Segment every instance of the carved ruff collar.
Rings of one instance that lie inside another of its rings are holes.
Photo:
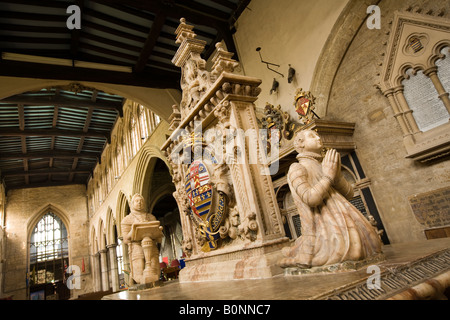
[[[322,155],[313,152],[305,151],[303,152],[298,154],[296,158],[298,159],[296,160],[305,159],[303,158],[314,160],[320,162],[322,161],[323,157]]]
[[[130,210],[131,212],[129,213],[133,214],[133,215],[139,222],[143,222],[147,220],[147,213],[145,212],[138,211],[134,210]]]

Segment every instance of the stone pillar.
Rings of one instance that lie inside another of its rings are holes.
[[[442,84],[442,83],[437,75],[437,67],[435,66],[431,68],[428,68],[430,69],[424,71],[424,74],[428,76],[430,78],[434,85],[438,93],[440,98],[444,104],[449,114],[450,114],[450,101],[449,94],[445,89]]]
[[[404,86],[400,86],[394,89],[394,93],[396,97],[402,111],[405,116],[405,118],[411,129],[413,134],[419,133],[420,131],[416,122],[412,114],[413,111],[410,109],[403,93],[404,91]]]
[[[117,244],[106,245],[109,251],[110,266],[110,270],[111,284],[113,292],[119,291],[119,287],[118,268],[117,255],[116,250]]]
[[[102,291],[101,273],[100,258],[100,254],[98,251],[96,254],[92,255],[93,272],[94,290],[96,292]]]
[[[108,269],[107,256],[107,249],[104,249],[99,251],[100,255],[101,278],[102,280],[102,291],[108,291],[110,287],[109,284],[109,277],[108,273],[109,273]]]

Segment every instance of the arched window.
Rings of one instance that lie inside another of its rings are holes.
[[[416,13],[395,12],[386,53],[384,67],[380,77],[380,89],[389,101],[395,118],[403,135],[403,142],[407,152],[407,157],[423,163],[431,163],[438,158],[445,157],[450,151],[449,137],[447,133],[450,129],[450,67],[449,56],[450,22]]]
[[[160,122],[161,122],[161,121],[160,117],[156,114],[154,114],[156,127]]]
[[[43,216],[36,225],[32,233],[30,241],[30,259],[31,285],[51,283],[64,280],[64,275],[65,271],[68,266],[68,235],[66,227],[59,217],[50,211]]]
[[[408,69],[405,74],[409,77],[401,82],[405,88],[403,93],[409,107],[413,112],[412,114],[419,130],[425,132],[430,130],[436,127],[447,123],[449,119],[449,114],[444,104],[434,86],[432,80],[421,71],[416,72],[412,69]],[[442,71],[446,71],[443,67]]]
[[[136,120],[134,116],[131,116],[130,123],[131,147],[132,158],[137,153],[140,145],[140,140],[138,128]]]
[[[148,129],[148,124],[147,113],[145,112],[145,108],[141,105],[139,105],[139,110],[138,108],[139,115],[138,113],[140,127],[141,133],[141,138],[143,141],[147,140],[147,139],[150,134],[149,127]]]
[[[122,151],[122,147],[121,145],[117,145],[116,153],[116,157],[117,173],[116,171],[117,176],[120,176],[123,172],[123,164]]]

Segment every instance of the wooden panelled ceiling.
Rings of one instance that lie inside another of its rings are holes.
[[[154,88],[179,88],[180,71],[170,62],[177,49],[174,32],[182,17],[195,26],[197,36],[207,42],[204,58],[208,60],[215,48],[215,43],[224,40],[230,51],[235,52],[233,39],[234,23],[251,0],[38,0],[0,0],[0,76],[71,80],[75,86],[44,88],[34,92],[26,92],[0,100],[0,175],[7,190],[18,188],[73,184],[86,184],[110,139],[111,131],[118,117],[123,117],[123,97],[76,85],[79,81],[109,83]],[[69,30],[65,24],[70,14],[65,11],[70,4],[76,4],[81,10],[81,29]]]
[[[217,42],[224,40],[230,52],[236,52],[232,36],[235,22],[251,0],[59,0],[0,0],[0,48],[2,55],[0,62],[0,75],[65,80],[103,82],[158,88],[179,88],[180,70],[170,62],[177,50],[174,33],[182,17],[195,26],[198,37],[207,42],[204,58],[208,59],[213,52]],[[58,66],[26,61],[17,61],[8,57],[10,53],[60,59]],[[66,24],[71,14],[66,12],[71,3],[80,7],[81,29],[69,30]],[[77,67],[79,62],[91,62],[126,68],[129,72],[119,69],[115,71],[101,69]]]
[[[0,101],[0,170],[3,182],[7,190],[16,188],[48,186],[72,184],[86,184],[102,154],[104,148],[111,140],[111,131],[118,117],[122,115],[123,97],[104,93],[90,88],[83,88],[79,86],[46,88],[35,92],[29,92],[9,97]]]

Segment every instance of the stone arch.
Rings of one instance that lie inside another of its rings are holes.
[[[129,210],[129,205],[128,200],[125,194],[121,191],[120,190],[119,195],[117,200],[116,211],[116,216],[117,232],[119,237],[122,237],[121,230],[121,222],[123,218],[127,215],[127,211]]]
[[[94,226],[91,227],[90,238],[90,242],[91,252],[92,254],[96,254],[99,250],[98,242],[97,240],[96,231],[94,227]]]
[[[98,239],[99,250],[105,249],[107,244],[106,242],[105,231],[105,225],[103,219],[99,219],[97,231],[97,241]]]
[[[114,228],[116,224],[116,223],[112,209],[108,206],[105,222],[106,243],[108,245],[110,245],[116,243],[116,241],[114,235]]]
[[[315,68],[309,91],[316,97],[316,113],[321,117],[327,114],[331,91],[336,75],[348,49],[361,28],[365,25],[367,17],[366,8],[371,5],[378,5],[382,0],[365,0],[361,1],[349,1],[337,20],[322,50]]]
[[[152,198],[150,203],[148,204],[149,212],[151,212],[154,210],[153,209],[160,199],[161,199],[167,195],[168,195],[172,196],[176,189],[174,185],[170,185],[166,184],[155,190],[154,189],[154,193],[157,195],[153,198]]]
[[[65,226],[68,234],[69,240],[71,235],[70,230],[70,220],[68,219],[68,215],[62,210],[58,208],[52,204],[48,204],[34,214],[32,216],[28,221],[27,226],[27,240],[29,243],[32,232],[34,228],[36,225],[44,215],[50,211],[51,211],[61,219]]]
[[[50,211],[58,217],[64,225],[66,229],[67,233],[68,247],[68,258],[69,264],[72,260],[72,247],[70,242],[71,240],[71,234],[70,221],[67,214],[63,210],[58,208],[50,203],[39,210],[34,214],[30,218],[27,223],[27,239],[26,252],[27,266],[31,267],[30,259],[31,251],[31,238],[35,227],[40,220]]]
[[[142,148],[139,157],[136,168],[135,175],[133,183],[132,194],[139,193],[143,195],[149,194],[150,190],[150,185],[145,182],[151,181],[152,176],[154,167],[158,158],[164,161],[171,175],[172,175],[172,171],[167,159],[163,154],[158,147],[151,145],[147,145]]]

